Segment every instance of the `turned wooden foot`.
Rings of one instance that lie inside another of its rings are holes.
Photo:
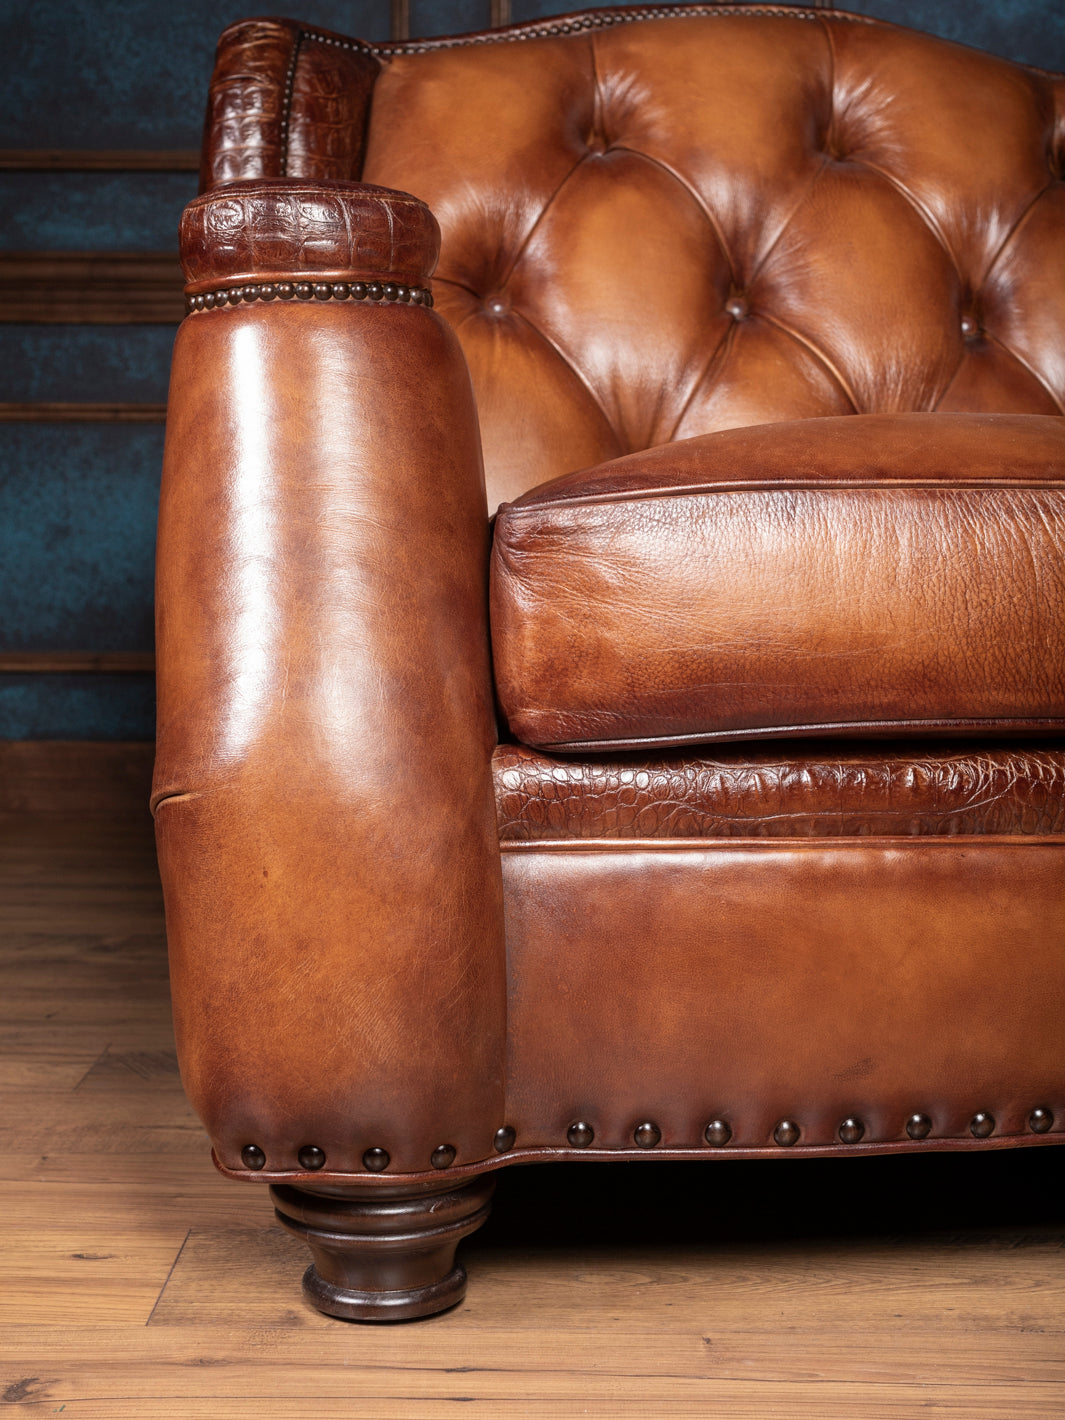
[[[314,1261],[303,1278],[303,1291],[310,1302],[322,1312],[349,1320],[372,1321],[408,1320],[433,1314],[459,1303],[466,1291],[466,1270],[454,1261],[457,1244],[487,1219],[495,1181],[491,1175],[482,1175],[458,1187],[435,1184],[357,1191],[350,1188],[311,1190],[281,1184],[270,1189],[281,1224],[308,1242]]]

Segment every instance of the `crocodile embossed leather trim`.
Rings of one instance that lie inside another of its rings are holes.
[[[390,283],[366,282],[280,282],[239,285],[186,297],[187,314],[260,301],[310,301],[347,300],[405,304],[433,307],[433,297],[428,289]]]

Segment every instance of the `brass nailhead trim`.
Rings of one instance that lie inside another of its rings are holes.
[[[571,1125],[567,1131],[567,1139],[571,1146],[577,1148],[587,1148],[594,1140],[595,1135],[593,1127],[584,1121],[577,1121]]]
[[[266,1155],[257,1145],[250,1144],[243,1147],[241,1153],[241,1161],[247,1169],[258,1171],[264,1168],[266,1163]]]
[[[516,1141],[516,1132],[511,1126],[504,1126],[496,1131],[493,1142],[496,1152],[502,1154],[513,1148]]]
[[[633,1137],[636,1144],[642,1149],[648,1149],[657,1146],[661,1139],[661,1130],[652,1122],[648,1121],[640,1124],[634,1130]]]
[[[1054,1123],[1054,1115],[1052,1111],[1038,1106],[1030,1114],[1028,1118],[1028,1125],[1033,1133],[1042,1134],[1050,1131]]]
[[[365,1150],[362,1161],[365,1168],[370,1172],[379,1173],[387,1169],[390,1162],[390,1156],[384,1148],[375,1147]]]
[[[309,1171],[317,1171],[325,1165],[326,1159],[325,1152],[317,1146],[307,1145],[300,1149],[297,1156],[298,1161],[301,1167]]]
[[[296,299],[300,301],[353,300],[359,302],[407,304],[432,308],[434,304],[432,293],[428,289],[387,282],[284,282],[252,283],[186,297],[186,314],[261,301],[270,302],[274,300],[289,301]]]
[[[704,1137],[707,1143],[715,1147],[723,1147],[729,1143],[732,1135],[731,1127],[725,1120],[716,1119],[708,1123],[704,1132]]]
[[[796,1122],[785,1119],[778,1124],[773,1135],[775,1142],[782,1147],[791,1147],[798,1141],[801,1132],[800,1127]]]
[[[445,1144],[437,1147],[432,1153],[430,1161],[433,1168],[440,1170],[448,1168],[454,1162],[456,1155],[456,1150],[453,1146]]]

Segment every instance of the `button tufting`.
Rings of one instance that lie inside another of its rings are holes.
[[[747,301],[744,297],[737,295],[729,298],[725,304],[725,310],[735,321],[743,321],[749,316],[749,307]]]
[[[973,315],[967,314],[962,316],[960,324],[961,333],[964,339],[970,341],[978,338],[980,331],[979,323]]]

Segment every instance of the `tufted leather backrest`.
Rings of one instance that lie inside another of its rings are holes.
[[[783,7],[701,5],[602,12],[455,41],[372,47],[300,30],[286,80],[294,108],[281,114],[280,164],[292,176],[354,177],[413,193],[429,202],[444,239],[433,294],[465,349],[477,394],[493,505],[554,476],[651,446],[727,427],[852,412],[947,411],[1063,413],[1065,395],[1065,79],[864,17]],[[370,93],[370,61],[379,63],[366,132],[356,92]],[[213,176],[260,174],[220,165]]]

